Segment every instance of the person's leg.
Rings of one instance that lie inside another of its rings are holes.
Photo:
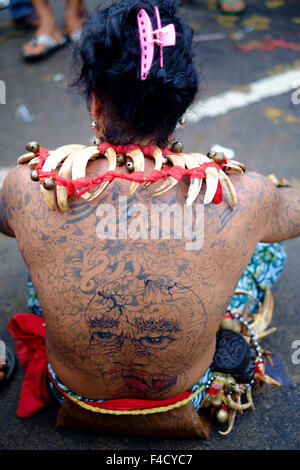
[[[63,39],[63,35],[56,22],[56,20],[52,11],[51,6],[48,0],[31,0],[33,6],[40,21],[40,25],[36,32],[36,36],[42,35],[46,35],[51,37],[57,44],[61,43]],[[47,45],[40,43],[33,44],[32,42],[27,42],[23,47],[23,51],[26,55],[33,56],[38,56],[45,52]]]
[[[66,5],[64,18],[65,34],[69,36],[71,40],[76,40],[80,39],[80,35],[82,28],[84,22],[86,17],[86,10],[85,5],[83,0],[66,0]]]
[[[253,313],[256,309],[258,305],[258,302],[263,302],[266,288],[271,288],[282,272],[286,258],[285,250],[282,243],[259,243],[256,248],[249,263],[236,287],[236,291],[245,291],[249,293],[249,295],[240,294],[233,297],[229,305],[228,310],[233,309],[243,310],[243,308],[251,297],[251,296],[256,300],[249,307],[249,311]]]

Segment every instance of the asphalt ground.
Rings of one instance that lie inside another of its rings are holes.
[[[278,327],[276,332],[263,341],[264,348],[273,351],[283,363],[286,373],[286,384],[279,388],[268,386],[254,395],[255,411],[248,410],[237,418],[230,436],[224,437],[218,433],[218,425],[214,426],[209,440],[153,439],[108,435],[55,428],[56,408],[45,409],[29,419],[20,419],[15,415],[24,372],[19,364],[11,384],[0,392],[0,450],[180,450],[300,450],[299,410],[300,406],[300,365],[293,358],[295,341],[300,339],[299,238],[285,243],[287,258],[285,269],[274,288],[275,308],[272,325]],[[293,70],[297,74],[300,66],[300,3],[296,0],[248,0],[247,10],[242,16],[226,17],[220,13],[214,0],[203,1],[198,0],[181,7],[182,14],[195,30],[195,60],[201,76],[200,107],[203,100],[230,91],[249,92],[249,84]],[[25,143],[30,140],[37,140],[45,147],[54,148],[69,143],[88,143],[91,135],[89,114],[84,101],[68,85],[71,55],[69,48],[61,50],[43,62],[29,65],[23,62],[20,53],[22,45],[31,35],[17,28],[11,21],[8,10],[0,11],[0,79],[6,84],[6,104],[0,104],[0,178],[25,150]],[[187,151],[200,151],[205,154],[213,144],[220,144],[234,150],[236,159],[243,162],[248,168],[266,175],[275,173],[288,179],[300,188],[299,146],[300,105],[290,98],[298,85],[289,83],[289,90],[276,96],[258,99],[253,103],[221,114],[222,96],[217,103],[216,117],[205,117],[177,131],[177,138],[183,142]],[[26,303],[26,274],[24,264],[14,240],[0,235],[0,336],[14,350],[14,343],[7,330],[7,323],[14,313],[28,311]],[[262,50],[262,41],[285,39],[283,47],[272,50]],[[61,25],[64,2],[52,1],[55,14]],[[87,0],[88,7],[91,13],[99,2]],[[250,51],[241,51],[240,45],[255,47]]]

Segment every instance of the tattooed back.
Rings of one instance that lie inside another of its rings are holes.
[[[258,174],[236,175],[231,178],[238,196],[238,207],[233,211],[226,199],[220,204],[202,205],[203,193],[194,205],[192,212],[186,212],[185,200],[189,181],[183,180],[168,192],[152,200],[150,196],[152,187],[145,191],[138,189],[133,196],[127,197],[130,183],[122,180],[114,181],[99,199],[88,203],[79,198],[71,201],[68,212],[50,211],[42,198],[38,184],[31,181],[29,167],[23,166],[13,170],[7,180],[5,189],[10,224],[36,289],[46,320],[46,343],[48,356],[54,370],[62,382],[74,392],[92,399],[124,397],[162,398],[176,395],[192,387],[209,367],[214,354],[216,332],[237,283],[251,257],[258,241],[262,241],[259,227],[262,211],[269,209],[262,204],[266,184]],[[89,165],[89,176],[104,170],[102,161],[96,161]],[[160,209],[163,216],[153,217],[153,211]],[[151,161],[147,161],[146,171],[150,172],[153,168]],[[193,228],[186,223],[190,216],[194,222]]]

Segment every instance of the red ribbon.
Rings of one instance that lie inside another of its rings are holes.
[[[190,178],[205,178],[205,171],[207,167],[214,167],[218,170],[223,168],[227,164],[228,159],[219,165],[212,160],[204,163],[199,167],[188,169],[183,168],[179,165],[175,165],[169,168],[165,164],[161,171],[153,170],[150,175],[146,176],[140,171],[136,171],[130,174],[126,173],[119,173],[115,171],[108,171],[98,176],[89,178],[85,177],[74,180],[65,178],[57,174],[55,170],[47,171],[42,171],[42,168],[49,154],[49,150],[41,147],[38,153],[39,159],[36,169],[39,174],[39,181],[42,186],[44,178],[51,178],[59,185],[65,186],[68,192],[69,197],[81,196],[92,188],[94,188],[107,181],[112,182],[115,178],[124,179],[134,182],[142,183],[151,182],[153,183],[162,179],[165,179],[171,176],[179,181],[186,175]],[[146,157],[152,157],[154,151],[157,146],[123,145],[114,146],[106,142],[104,142],[98,146],[99,153],[103,155],[107,148],[112,147],[116,152],[125,154],[137,149],[141,150]],[[219,181],[218,186],[213,202],[217,204],[222,202],[222,188]],[[162,149],[163,155],[176,154],[168,149]]]

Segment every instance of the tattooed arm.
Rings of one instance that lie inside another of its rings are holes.
[[[255,180],[257,194],[259,229],[260,241],[269,243],[283,241],[300,236],[300,190],[295,188],[277,187],[263,176],[258,174],[252,173],[251,175]]]
[[[10,205],[12,198],[12,176],[13,175],[9,174],[6,179],[4,183],[2,191],[0,195],[0,232],[6,235],[14,238],[15,236],[14,232],[10,224],[11,214],[11,210]]]

